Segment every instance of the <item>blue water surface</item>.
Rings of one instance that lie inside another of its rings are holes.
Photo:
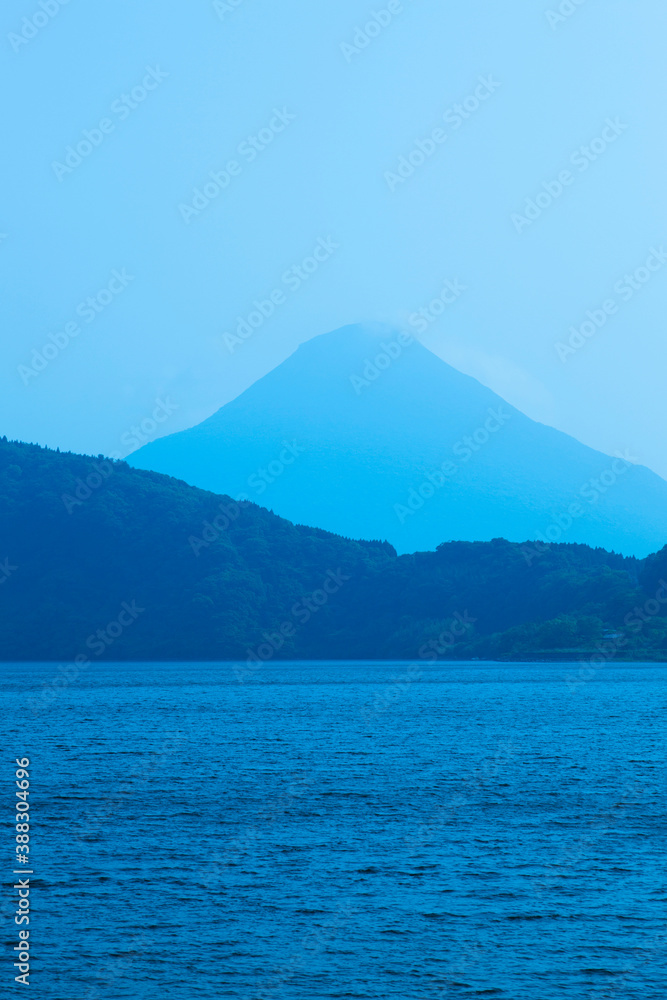
[[[254,1000],[479,997],[519,1000],[667,997],[666,851],[664,714],[667,697],[667,666],[647,664],[610,664],[583,683],[569,664],[525,664],[281,663],[267,664],[242,683],[233,664],[96,664],[69,682],[54,663],[0,665],[3,742],[3,922],[6,945],[1,993],[24,990],[13,982],[13,843],[14,758],[31,759],[31,988],[39,1000],[101,1000],[228,997]]]

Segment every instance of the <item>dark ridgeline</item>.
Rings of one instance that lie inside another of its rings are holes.
[[[667,551],[643,561],[576,544],[546,546],[495,539],[490,542],[447,542],[434,551],[399,557],[386,541],[353,541],[317,529],[295,525],[250,502],[237,503],[160,474],[132,469],[125,463],[61,452],[0,440],[0,646],[3,660],[70,659],[80,654],[118,659],[228,660],[386,658],[429,661],[439,658],[549,659],[590,657],[601,645],[612,657],[660,658],[667,644],[661,579],[667,575]]]

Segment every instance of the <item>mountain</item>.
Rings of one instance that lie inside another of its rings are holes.
[[[584,543],[642,557],[667,542],[667,483],[648,469],[632,464],[631,457],[607,456],[554,429],[531,420],[474,379],[456,371],[416,341],[393,329],[350,326],[308,341],[278,367],[196,427],[158,439],[135,452],[127,459],[133,466],[170,475],[202,488],[259,502],[294,522],[316,526],[345,536],[386,539],[401,553],[433,549],[446,540],[533,539]]]
[[[100,657],[116,660],[233,660],[245,680],[270,659],[403,659],[427,664],[439,658],[574,659],[595,655],[598,663],[614,657],[665,658],[667,620],[664,616],[667,548],[644,562],[572,543],[541,547],[504,541],[447,543],[434,552],[400,556],[386,543],[353,541],[313,528],[297,526],[250,502],[239,503],[156,473],[134,470],[124,462],[62,453],[0,439],[0,658],[7,660],[62,660],[52,687],[67,686]]]

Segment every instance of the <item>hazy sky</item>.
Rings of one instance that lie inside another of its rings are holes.
[[[379,320],[415,328],[415,312],[436,298],[447,279],[466,288],[420,335],[424,344],[531,415],[607,452],[630,449],[634,457],[667,477],[664,424],[667,282],[667,161],[664,68],[667,9],[661,0],[565,0],[501,3],[496,0],[297,3],[293,0],[71,1],[17,0],[0,13],[5,144],[0,215],[1,315],[3,346],[0,434],[77,451],[126,454],[142,419],[149,437],[191,426],[231,399],[311,337],[351,322]],[[269,316],[254,315],[252,335],[235,344],[238,321],[256,310],[255,299]],[[569,350],[558,349],[588,320]]]

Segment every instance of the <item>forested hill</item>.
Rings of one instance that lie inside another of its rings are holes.
[[[126,463],[57,452],[4,439],[0,441],[0,648],[4,660],[180,659],[234,660],[251,666],[273,658],[433,660],[443,658],[661,658],[667,631],[661,580],[667,576],[667,549],[643,562],[579,545],[512,544],[501,539],[485,543],[449,542],[433,552],[398,557],[390,545],[379,541],[354,541],[313,528],[297,526],[252,503],[238,503],[159,474],[131,469]]]

